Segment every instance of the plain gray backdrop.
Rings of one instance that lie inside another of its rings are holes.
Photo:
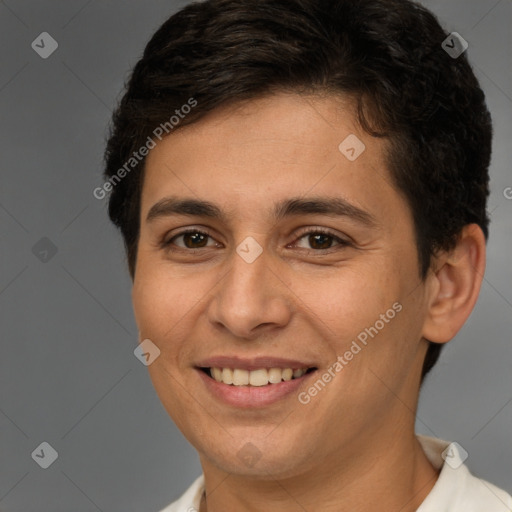
[[[0,393],[0,507],[3,512],[154,512],[178,497],[201,471],[196,454],[171,421],[154,393],[146,368],[133,355],[138,336],[132,313],[129,281],[121,239],[106,217],[106,200],[95,199],[91,191],[102,183],[102,155],[111,113],[129,73],[153,32],[173,13],[188,2],[116,0],[0,0],[0,114],[1,118],[0,259],[0,324],[1,328]],[[422,2],[440,17],[447,32],[458,31],[469,43],[468,55],[487,97],[495,128],[489,208],[492,219],[487,270],[479,302],[465,327],[447,347],[424,387],[417,416],[417,431],[460,443],[469,454],[467,464],[474,473],[512,492],[512,278],[510,269],[512,242],[512,198],[511,148],[512,134],[511,25],[512,0],[430,0]],[[58,458],[47,470],[40,467],[32,455],[43,441],[58,451]],[[58,42],[58,49],[44,60],[30,44],[46,31]]]

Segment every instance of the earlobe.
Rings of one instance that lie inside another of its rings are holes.
[[[471,313],[478,297],[485,270],[485,254],[486,250],[485,237],[480,227],[476,224],[471,224],[464,227],[459,237],[456,247],[450,251],[441,253],[436,256],[434,269],[428,277],[429,285],[428,309],[422,334],[424,338],[436,343],[445,343],[451,340],[461,328]]]

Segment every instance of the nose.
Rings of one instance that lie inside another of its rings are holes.
[[[292,312],[291,292],[279,278],[276,269],[272,268],[268,253],[265,249],[262,254],[254,261],[250,263],[244,260],[238,253],[234,252],[230,263],[230,267],[225,276],[220,282],[209,308],[208,315],[210,322],[227,331],[235,338],[249,340],[254,340],[262,335],[284,327],[290,320]]]

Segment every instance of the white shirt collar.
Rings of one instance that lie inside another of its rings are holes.
[[[416,512],[512,512],[512,498],[506,492],[487,482],[472,475],[463,463],[466,456],[459,444],[419,435],[418,439],[428,459],[435,468],[441,470],[438,480],[429,494]],[[446,453],[443,461],[442,453]]]

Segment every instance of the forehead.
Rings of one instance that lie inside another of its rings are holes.
[[[216,110],[197,122],[178,130],[161,141],[149,153],[146,162],[141,214],[145,218],[154,203],[168,195],[199,198],[222,204],[235,216],[265,206],[265,212],[271,212],[267,204],[308,195],[342,197],[356,205],[375,210],[377,195],[384,206],[388,200],[397,200],[398,194],[391,185],[391,179],[384,160],[385,141],[371,137],[358,126],[352,103],[334,96],[323,97],[288,94],[278,94]]]

